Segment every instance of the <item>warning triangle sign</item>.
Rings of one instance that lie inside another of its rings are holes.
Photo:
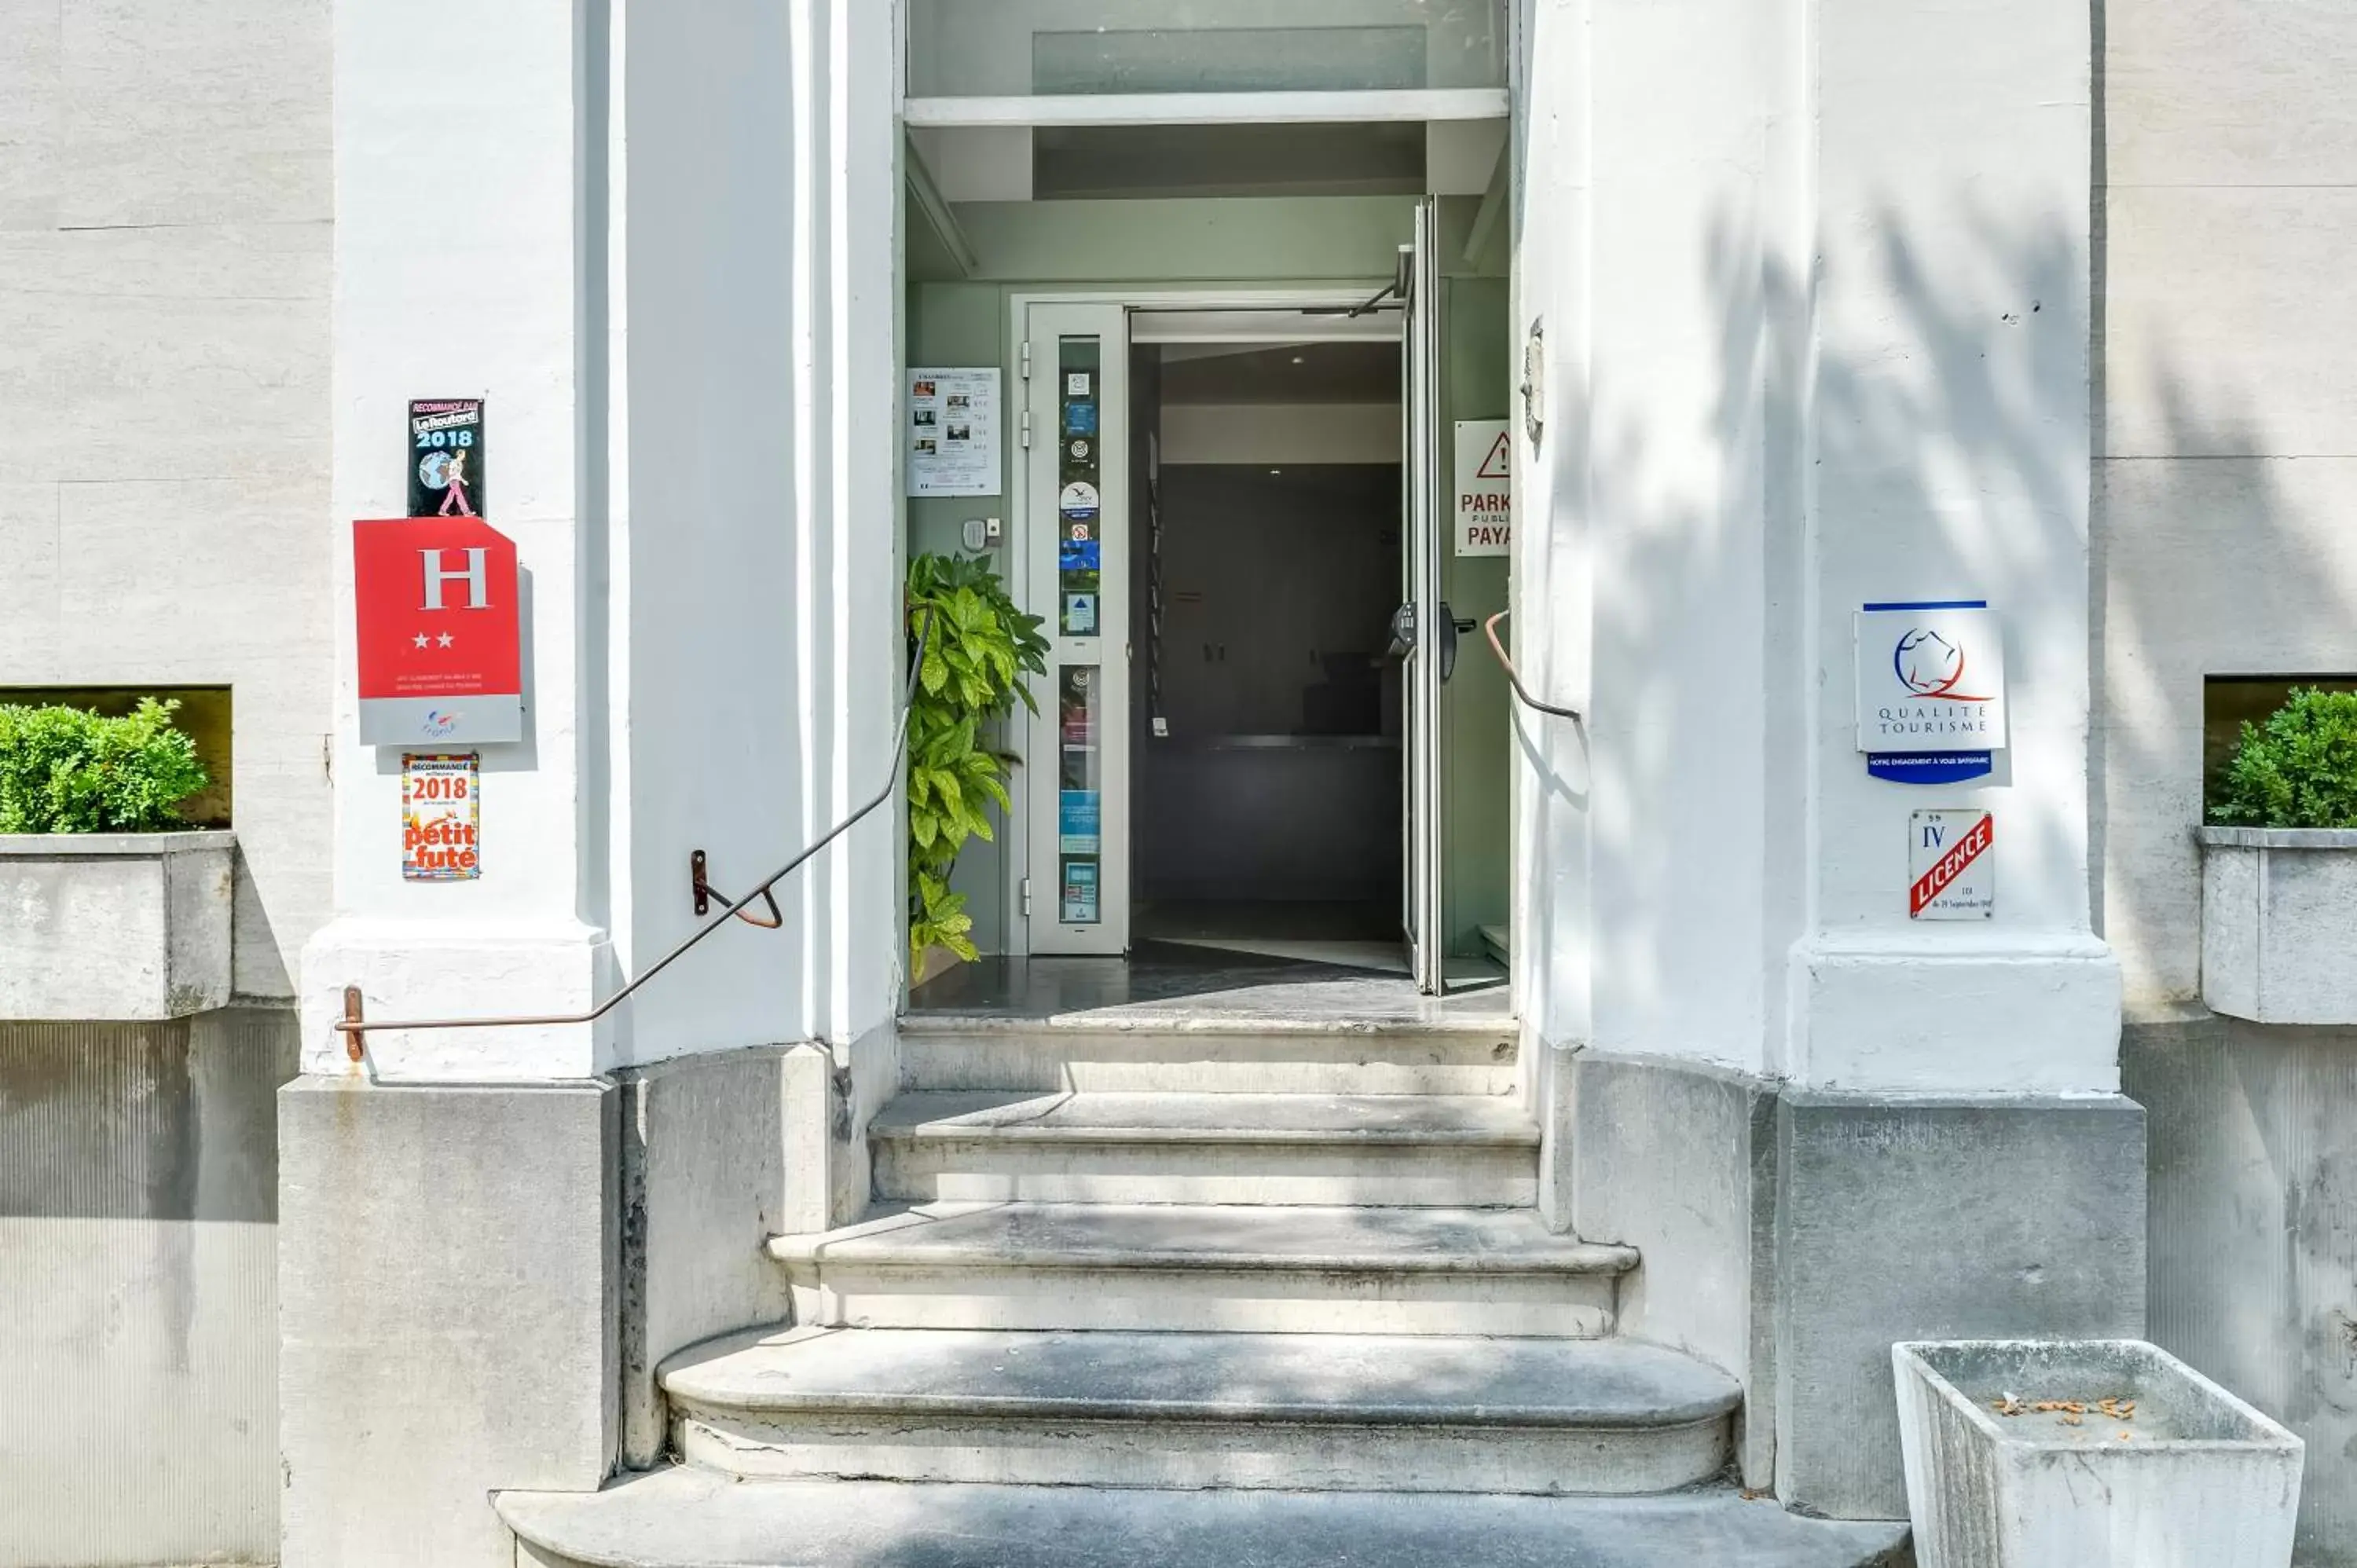
[[[1475,477],[1483,479],[1511,479],[1510,434],[1501,432],[1478,468]]]

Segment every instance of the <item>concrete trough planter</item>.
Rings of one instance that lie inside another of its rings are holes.
[[[2204,1003],[2215,1013],[2267,1024],[2357,1025],[2357,830],[2205,827],[2200,830],[2203,858],[2201,990]]]
[[[231,993],[231,872],[235,838],[229,831],[121,834],[0,834],[0,1019],[46,1021],[150,1021],[180,1017],[227,1004]]]
[[[1919,1568],[2284,1568],[2290,1561],[2304,1451],[2299,1438],[2157,1347],[2135,1340],[1904,1342],[1892,1348],[1906,1482]],[[2034,1407],[2072,1402],[2085,1407],[2073,1423],[2071,1411]],[[2003,1415],[1996,1407],[2011,1398],[2021,1413]]]

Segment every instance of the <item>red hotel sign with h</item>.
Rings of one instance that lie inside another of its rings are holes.
[[[360,721],[361,744],[461,746],[521,739],[522,733],[518,559],[515,545],[477,516],[354,521],[353,528]]]

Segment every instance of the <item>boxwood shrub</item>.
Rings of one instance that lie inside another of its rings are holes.
[[[0,833],[78,833],[150,832],[189,828],[177,806],[210,783],[191,736],[173,726],[172,714],[178,704],[148,697],[131,714],[112,717],[64,705],[0,705]]]
[[[2285,703],[2258,726],[2245,722],[2210,814],[2213,824],[2277,828],[2357,828],[2357,693],[2295,688]]]

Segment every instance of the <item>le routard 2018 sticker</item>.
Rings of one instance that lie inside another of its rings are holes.
[[[409,517],[482,515],[485,509],[486,438],[483,399],[477,399],[413,400],[409,404]]]

